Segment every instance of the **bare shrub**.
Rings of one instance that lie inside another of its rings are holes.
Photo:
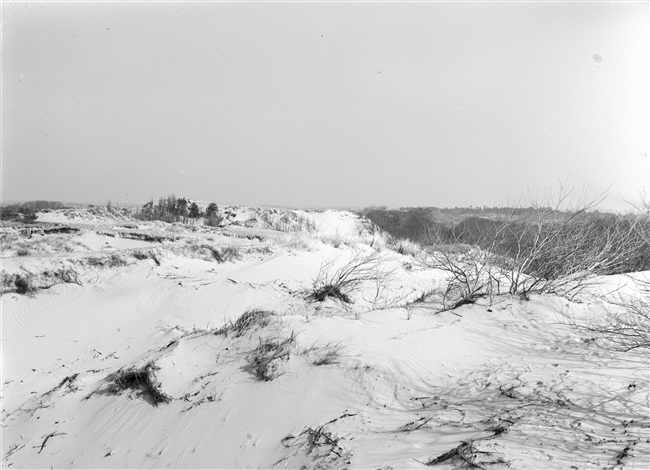
[[[453,251],[446,250],[433,252],[427,262],[429,267],[445,271],[448,275],[447,286],[442,296],[443,310],[452,310],[463,305],[475,303],[479,298],[487,296],[491,297],[499,292],[500,280],[492,262],[494,256],[488,251],[466,245],[459,245],[458,249]]]
[[[648,252],[650,247],[641,234],[650,233],[650,225],[638,219],[603,216],[588,211],[593,209],[603,200],[604,194],[592,199],[572,197],[572,192],[561,189],[553,205],[535,204],[521,213],[514,209],[511,215],[498,220],[474,218],[464,220],[450,232],[430,232],[431,239],[440,245],[457,244],[456,253],[441,250],[435,252],[428,262],[428,266],[446,270],[451,278],[448,294],[458,291],[460,301],[466,303],[480,296],[510,293],[525,298],[534,293],[554,293],[572,298],[598,281],[597,276],[643,269],[648,261],[638,254]]]
[[[569,318],[568,322],[577,329],[593,338],[597,344],[606,349],[621,351],[630,351],[636,349],[650,349],[650,280],[634,279],[633,283],[638,290],[637,295],[609,294],[602,297],[605,307],[605,314],[585,321],[579,321],[574,318]]]
[[[382,269],[382,264],[387,261],[386,256],[377,251],[370,251],[362,249],[358,249],[353,252],[349,262],[337,269],[333,268],[336,260],[332,260],[323,264],[313,284],[313,289],[306,297],[310,300],[321,302],[329,298],[348,303],[352,302],[350,294],[358,290],[365,283],[371,282],[383,287],[393,276],[393,272]]]

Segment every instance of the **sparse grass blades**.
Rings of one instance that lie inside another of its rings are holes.
[[[283,339],[260,338],[260,345],[249,354],[247,368],[255,378],[261,381],[270,381],[283,374],[282,367],[289,359],[290,355],[295,343],[295,337],[293,333],[289,338]]]
[[[155,378],[155,371],[158,369],[152,361],[141,368],[133,368],[124,370],[120,370],[108,377],[110,384],[108,389],[109,393],[119,394],[122,391],[130,389],[136,391],[141,397],[154,406],[157,406],[162,403],[169,403],[172,399],[161,391],[160,385]]]
[[[226,336],[232,335],[235,337],[239,337],[248,331],[257,328],[263,328],[269,325],[271,317],[275,315],[274,312],[258,309],[251,309],[253,310],[248,310],[238,318],[235,322],[231,322],[215,332],[217,334],[222,334]]]

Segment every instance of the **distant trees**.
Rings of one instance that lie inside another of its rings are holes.
[[[500,266],[499,276],[508,280],[515,292],[525,292],[542,289],[549,291],[565,280],[584,274],[597,275],[636,272],[650,269],[650,220],[647,216],[608,214],[594,210],[599,200],[578,202],[571,208],[571,190],[559,194],[557,203],[534,204],[526,208],[511,208],[509,214],[499,207],[497,213],[488,212],[481,216],[472,214],[450,219],[428,208],[416,208],[389,210],[380,207],[368,208],[360,213],[396,238],[406,238],[434,247],[455,246],[457,251],[462,247],[467,253],[460,257],[468,261],[478,252],[482,258],[488,253],[495,257],[494,262]],[[487,260],[481,258],[471,265],[484,266]],[[455,254],[442,261],[448,264],[458,258]],[[460,270],[466,272],[466,265]]]
[[[207,207],[205,211],[205,216],[207,217],[211,217],[217,214],[218,208],[217,204],[215,203],[210,203]]]
[[[184,197],[178,198],[172,194],[164,198],[160,197],[156,203],[153,198],[135,213],[135,217],[142,220],[159,220],[170,223],[179,222],[186,223],[191,219],[196,220],[205,216],[204,224],[207,225],[217,226],[223,219],[218,212],[218,207],[216,203],[210,203],[204,213],[198,204]]]
[[[194,202],[192,202],[189,207],[189,217],[197,219],[201,216],[201,211],[198,205]]]
[[[218,207],[216,203],[210,203],[207,207],[205,211],[205,217],[204,224],[211,226],[219,226],[223,219],[223,217],[218,212]]]

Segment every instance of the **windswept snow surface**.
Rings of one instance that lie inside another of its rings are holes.
[[[380,269],[389,274],[382,285],[367,281],[351,294],[354,304],[306,299],[324,266],[334,271],[359,253],[372,253],[361,219],[347,212],[302,213],[318,229],[288,238],[281,234],[260,236],[259,227],[238,227],[232,231],[183,231],[182,227],[159,224],[146,229],[171,238],[148,243],[157,255],[108,266],[34,256],[5,258],[3,269],[19,272],[50,269],[57,263],[73,263],[82,284],[58,284],[30,295],[9,293],[2,296],[2,467],[7,468],[426,468],[426,462],[444,468],[649,468],[650,440],[648,357],[641,351],[616,352],[604,347],[569,322],[604,314],[605,305],[586,297],[579,303],[552,296],[537,296],[527,301],[506,297],[441,313],[435,294],[423,302],[410,303],[424,292],[444,288],[443,273],[422,267],[412,258],[382,248]],[[67,257],[114,253],[126,258],[138,247],[119,245],[121,238],[101,238],[105,228],[73,234],[88,251],[68,253]],[[240,247],[241,255],[226,261],[189,255],[204,245]],[[237,318],[254,309],[267,313],[237,330]],[[347,237],[347,243],[333,245],[326,242],[331,233]],[[125,372],[142,372],[126,387]],[[624,277],[606,279],[612,286],[626,282]],[[260,366],[270,375],[260,380]]]

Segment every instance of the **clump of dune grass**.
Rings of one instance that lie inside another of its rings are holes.
[[[260,338],[260,343],[258,347],[249,354],[248,359],[248,364],[247,368],[254,377],[261,381],[270,381],[282,375],[282,365],[289,360],[290,354],[295,342],[295,337],[293,332],[290,337],[285,339],[274,339],[268,338],[264,339]]]
[[[129,261],[124,257],[117,253],[113,253],[108,256],[92,256],[88,257],[83,260],[83,264],[93,267],[106,268],[110,268],[124,266],[128,265]]]
[[[278,243],[285,247],[289,249],[305,251],[311,251],[310,239],[305,237],[305,235],[301,233],[292,233],[288,234],[284,234],[280,237],[275,240],[269,240],[269,244],[274,245]]]
[[[56,269],[45,270],[35,274],[31,272],[15,273],[10,274],[6,272],[2,272],[1,285],[2,283],[1,294],[12,293],[23,295],[32,295],[41,290],[48,289],[58,284],[66,284],[73,283],[78,285],[82,285],[77,272],[73,268],[63,266]]]
[[[329,298],[340,301],[346,303],[351,303],[352,301],[349,295],[343,292],[341,286],[337,285],[327,284],[316,288],[307,296],[308,300],[322,302]]]
[[[271,318],[275,313],[271,311],[256,309],[248,310],[243,314],[234,322],[230,322],[215,332],[215,334],[228,336],[232,335],[236,338],[241,336],[252,329],[263,328],[269,325]]]
[[[327,429],[329,425],[343,418],[356,415],[354,414],[345,413],[345,414],[326,423],[318,426],[314,428],[310,427],[305,428],[301,433],[295,436],[291,434],[281,440],[281,444],[287,449],[296,448],[293,454],[280,460],[276,465],[288,460],[293,456],[303,455],[308,456],[309,462],[313,464],[313,468],[349,468],[352,455],[350,451],[345,449],[340,443],[344,438],[337,435]]]
[[[68,253],[87,249],[80,241],[73,238],[63,237],[55,235],[47,236],[29,236],[17,231],[10,233],[5,233],[0,239],[0,247],[4,257],[12,256],[21,257],[43,254],[56,253]]]
[[[222,263],[235,261],[241,258],[242,254],[240,248],[235,246],[218,247],[205,243],[197,243],[193,241],[188,241],[186,245],[178,246],[172,246],[171,250],[177,254],[188,257],[201,259],[205,261],[214,261],[218,263]]]
[[[222,247],[220,254],[221,254],[222,262],[230,262],[235,261],[241,259],[242,254],[240,248],[233,246],[228,246],[223,248]]]
[[[421,245],[414,241],[405,238],[401,238],[396,240],[392,244],[392,248],[398,253],[403,255],[415,257],[422,253],[423,249]]]
[[[131,253],[133,257],[138,260],[143,260],[150,259],[154,261],[157,266],[160,266],[161,264],[160,258],[158,252],[155,250],[136,250]]]
[[[53,285],[61,283],[73,283],[78,285],[82,285],[78,273],[74,269],[67,267],[62,267],[52,270],[48,270],[43,272],[43,276],[48,279],[55,281]]]
[[[169,403],[172,398],[162,392],[160,385],[155,378],[155,372],[158,368],[152,361],[141,368],[132,368],[124,370],[122,369],[110,375],[107,379],[110,383],[108,390],[109,393],[118,394],[125,390],[132,390],[137,391],[138,395],[154,406],[157,406],[162,403]]]
[[[10,276],[7,280],[7,283],[10,287],[13,283],[13,289],[9,289],[9,291],[13,290],[15,292],[22,295],[29,295],[35,293],[38,289],[34,283],[34,276],[30,273],[26,273],[22,274],[18,273]],[[5,279],[3,279],[3,284],[5,284]]]
[[[338,364],[341,353],[341,349],[342,347],[340,343],[334,343],[330,342],[324,345],[319,345],[315,344],[310,347],[305,349],[302,353],[309,361],[313,366],[321,366],[334,364]]]
[[[333,234],[318,234],[317,238],[321,240],[323,244],[329,245],[335,248],[339,248],[343,246],[350,245],[353,243],[347,237],[337,232]]]

